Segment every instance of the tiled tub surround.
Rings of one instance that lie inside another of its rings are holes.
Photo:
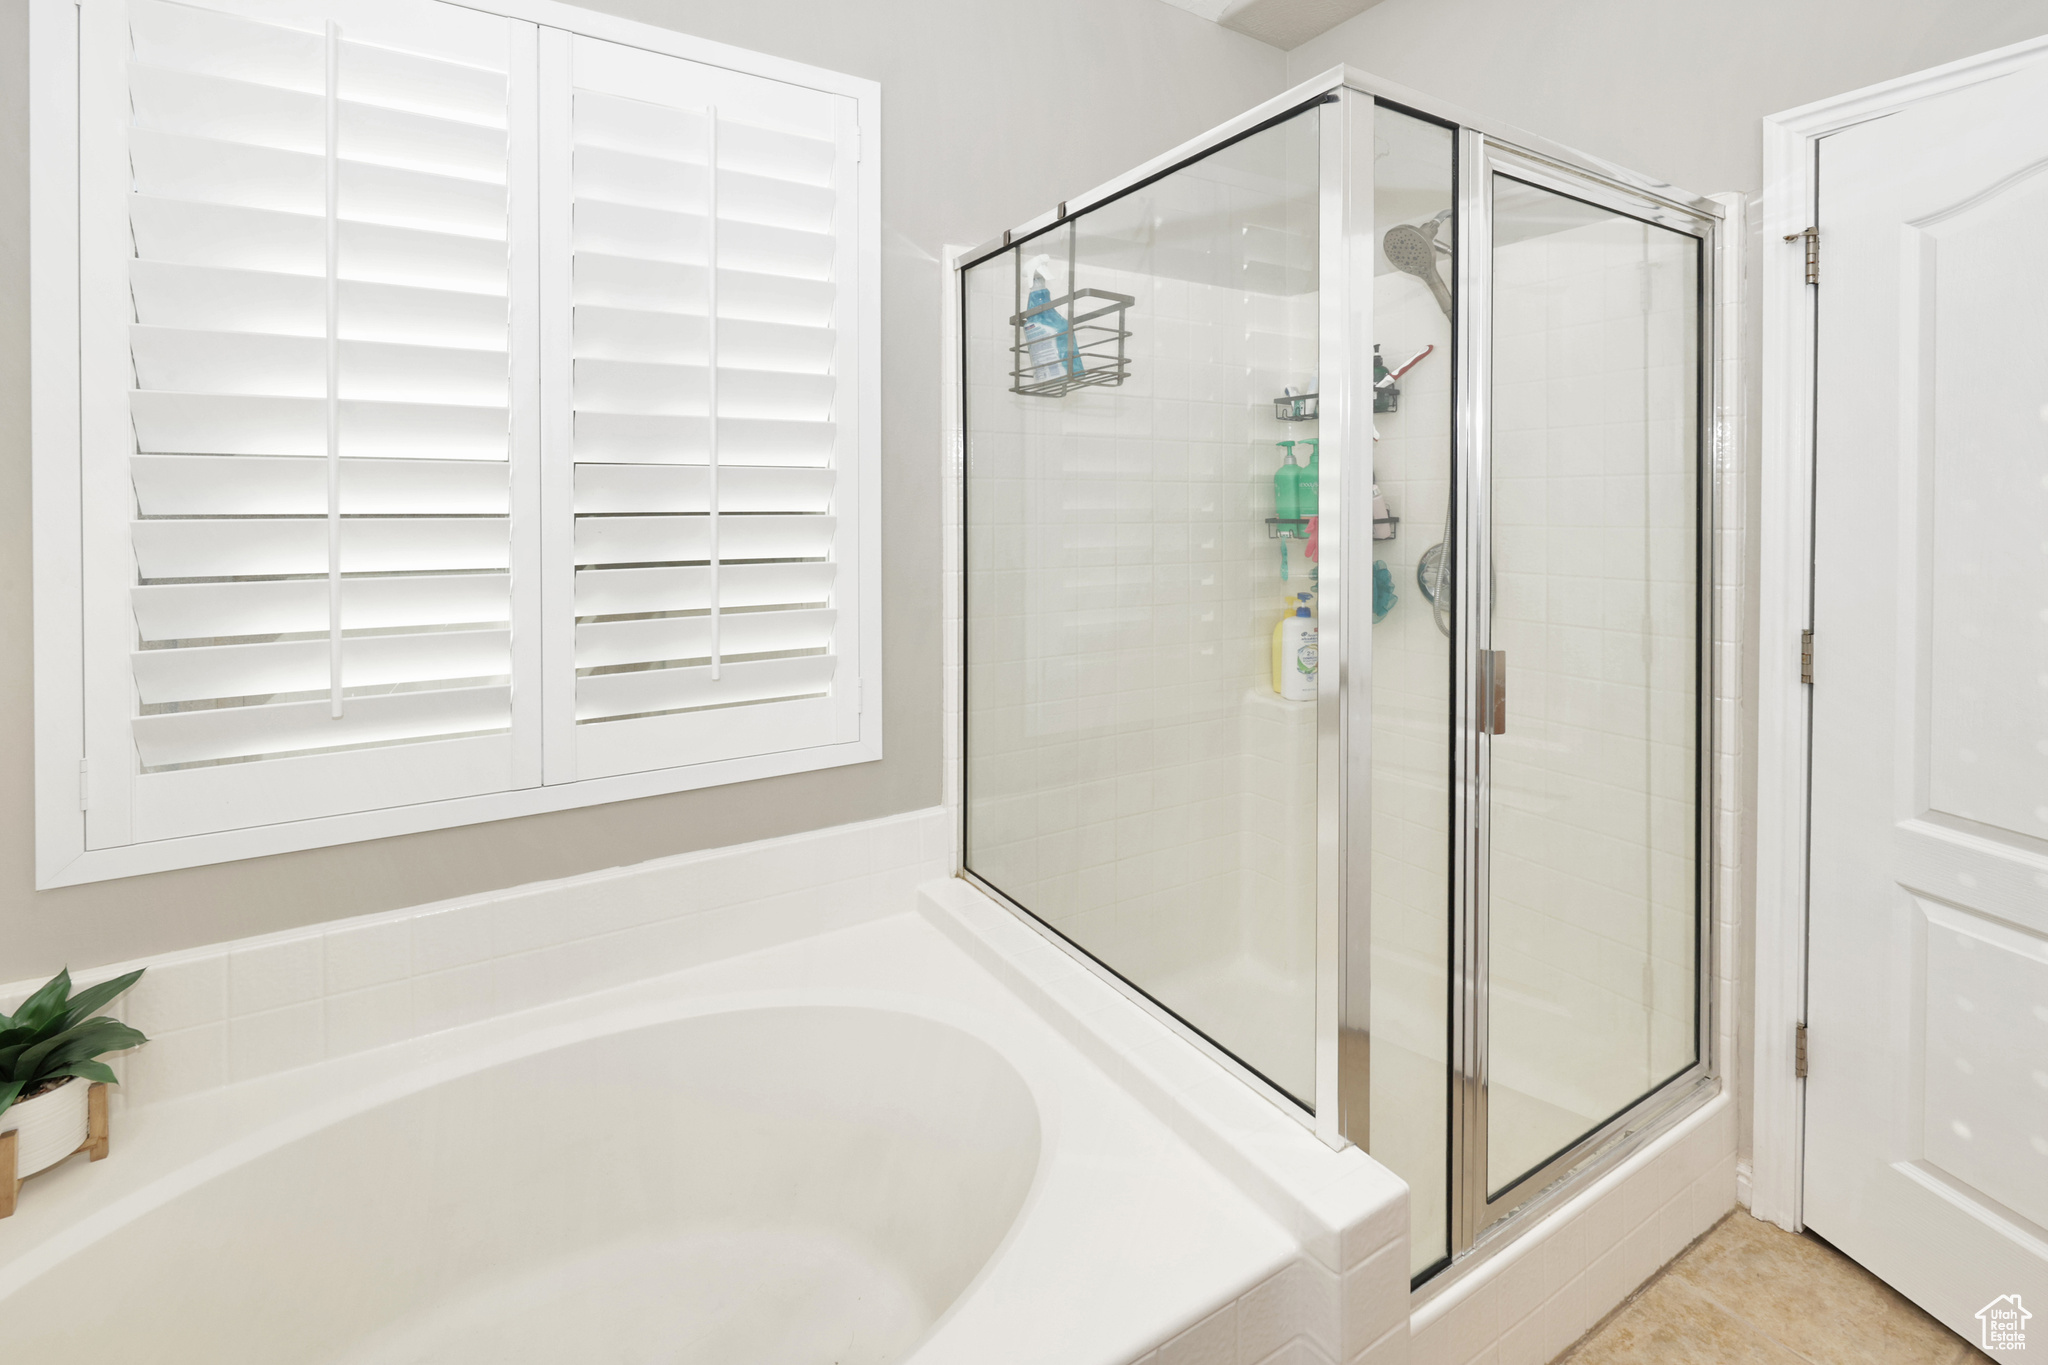
[[[67,1164],[40,1178],[0,1233],[0,1313],[14,1334],[74,1347],[81,1332],[100,1346],[146,1332],[135,1358],[166,1359],[166,1344],[240,1342],[198,1356],[213,1365],[384,1364],[386,1350],[448,1325],[444,1289],[460,1311],[498,1294],[577,1300],[577,1275],[643,1236],[660,1258],[705,1228],[613,1226],[641,1215],[635,1187],[656,1203],[689,1178],[687,1154],[718,1139],[706,1093],[758,1093],[782,1119],[738,1150],[784,1152],[791,1172],[820,1171],[826,1200],[868,1200],[885,1184],[880,1233],[849,1251],[932,1324],[905,1359],[920,1365],[1123,1365],[1158,1348],[1162,1361],[1247,1365],[1335,1358],[1303,1353],[1302,1242],[926,918],[904,910],[641,980],[129,1111],[116,1123],[116,1160]],[[917,1299],[916,1252],[891,1256],[893,1242],[939,1232],[989,1200],[1015,1161],[968,1156],[973,1188],[937,1192],[912,1170],[890,1185],[804,1151],[812,1093],[820,1130],[865,1112],[877,1153],[1018,1145],[1035,1121],[1035,1156],[1015,1221],[976,1242],[944,1278],[963,1287],[950,1303]],[[599,1109],[608,1085],[641,1121],[610,1125],[537,1113],[528,1073],[555,1075],[572,1100]],[[674,1295],[583,1296],[577,1323],[608,1341],[635,1329],[635,1304],[672,1304]],[[1401,1323],[1406,1298],[1397,1276],[1363,1306],[1381,1328]],[[132,1280],[154,1295],[146,1311],[107,1307],[106,1286]],[[559,1258],[523,1224],[525,1213],[565,1220]],[[786,1047],[751,1051],[750,1029],[781,1020]],[[1009,1071],[1028,1089],[1027,1120],[1000,1104]],[[418,1267],[431,1292],[375,1269],[392,1257]],[[870,1040],[840,1068],[815,1065],[850,1036]],[[161,1252],[197,1238],[211,1248],[200,1265]],[[518,1344],[474,1360],[506,1365],[530,1359]],[[803,1014],[837,1017],[803,1045]],[[1378,1173],[1377,1193],[1399,1211],[1399,1185]],[[775,1288],[766,1275],[742,1282],[745,1298]],[[844,1069],[872,1070],[871,1085],[846,1085]],[[953,1093],[972,1095],[972,1112],[952,1110]]]
[[[606,1033],[767,990],[780,1002],[818,1003],[821,981],[958,1024],[958,1009],[1009,1021],[1007,1058],[1025,1035],[1061,1034],[1058,1090],[1119,1112],[1122,1138],[1072,1159],[1110,1172],[1115,1191],[1162,1171],[1177,1184],[1130,1226],[1092,1189],[1079,1223],[1046,1214],[1040,1192],[977,1284],[915,1359],[1286,1363],[1542,1359],[1529,1343],[1568,1342],[1685,1242],[1693,1216],[1708,1222],[1732,1200],[1726,1100],[1695,1116],[1421,1309],[1411,1357],[1405,1203],[1399,1181],[1355,1148],[1336,1154],[1097,976],[964,883],[941,879],[922,896],[925,927],[897,912],[946,829],[928,812],[445,906],[187,955],[211,1009],[229,1010],[231,959],[268,963],[274,943],[316,942],[321,969],[291,977],[300,991],[326,990],[330,936],[337,999],[395,984],[360,985],[362,930],[410,919],[416,934],[405,983],[450,972],[418,925],[461,910],[477,965],[518,988],[476,1004],[473,1022],[448,1024],[415,1010],[409,1038],[348,1051],[349,1034],[322,1035],[334,1057],[264,1058],[271,1072],[232,1084],[209,1072],[173,1096],[166,1076],[117,1118],[118,1162],[69,1164],[41,1177],[0,1237],[0,1286],[72,1251],[207,1176],[385,1098],[554,1041]],[[281,1003],[277,977],[244,975],[243,1000],[258,1019],[308,1002]],[[172,1038],[179,1000],[137,996],[130,1016]],[[581,936],[533,947],[533,924],[582,909]],[[122,1060],[133,1079],[147,1075],[154,1044]],[[1048,1131],[1073,1128],[1070,1100],[1061,1099]],[[1017,1066],[1037,1087],[1048,1073],[1035,1061]],[[623,904],[640,905],[641,926],[622,926]],[[1191,1199],[1210,1224],[1180,1222]],[[658,955],[644,925],[666,924]],[[185,1027],[228,1029],[228,1017]]]
[[[215,945],[148,960],[73,970],[80,985],[146,966],[146,976],[108,1011],[150,1035],[150,1045],[111,1060],[122,1081],[111,1101],[115,1113],[182,1097],[899,912],[918,883],[947,872],[949,836],[941,811],[932,808],[885,819],[667,858],[576,877]],[[0,985],[0,1009],[10,1009],[41,982]]]
[[[937,882],[969,908],[955,919],[926,896],[924,920],[904,914],[916,885],[942,873],[949,830],[937,811],[927,811],[168,956],[78,972],[84,983],[142,964],[151,970],[117,1009],[155,1038],[119,1059],[114,1162],[71,1162],[38,1177],[0,1233],[0,1300],[49,1266],[116,1245],[124,1226],[256,1161],[282,1162],[288,1184],[324,1178],[290,1148],[367,1112],[400,1114],[404,1096],[587,1039],[626,1035],[688,1016],[763,1004],[871,1007],[939,1020],[987,1040],[1029,1080],[1045,1114],[1048,1150],[1022,1216],[980,1277],[911,1359],[921,1362],[1152,1361],[1231,1365],[1394,1365],[1406,1350],[1405,1201],[1400,1183],[1356,1150],[1335,1154],[963,882]],[[1056,997],[1093,984],[1122,1012],[1090,1016],[1145,1053],[1164,1090],[1046,1023],[1073,1017],[1032,981],[1057,981]],[[956,943],[1001,942],[1031,967],[988,975]],[[39,982],[21,982],[0,996],[10,1007]],[[153,1323],[154,1340],[175,1339],[176,1324]]]

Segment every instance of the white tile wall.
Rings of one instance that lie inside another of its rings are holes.
[[[202,948],[154,959],[73,971],[81,986],[142,966],[146,975],[107,1011],[149,1034],[150,1043],[111,1060],[124,1083],[113,1092],[114,1109],[151,1104],[692,965],[904,910],[916,885],[948,871],[948,820],[936,807],[880,820],[652,861],[629,867]],[[40,982],[0,985],[0,1009],[10,1010]]]

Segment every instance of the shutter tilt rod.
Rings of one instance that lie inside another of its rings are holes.
[[[325,81],[325,409],[327,552],[330,717],[338,720],[343,714],[342,681],[339,383],[340,359],[338,335],[339,296],[338,285],[339,237],[338,217],[339,179],[338,175],[340,27],[332,19],[326,22]]]
[[[718,182],[718,111],[715,105],[707,107],[708,131],[707,175],[707,387],[708,405],[707,498],[709,544],[710,654],[709,679],[720,681],[722,664],[720,604],[720,533],[718,387]]]

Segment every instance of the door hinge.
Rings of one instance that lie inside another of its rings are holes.
[[[864,681],[857,680],[853,683],[852,692],[852,698],[856,715],[864,714]]]
[[[1800,1024],[1796,1026],[1795,1043],[1795,1077],[1802,1079],[1808,1077],[1808,1030],[1806,1024]]]
[[[82,811],[90,809],[89,761],[82,757],[78,763],[78,808]]]
[[[1805,263],[1805,282],[1810,285],[1817,285],[1819,256],[1818,239],[1819,234],[1817,226],[1811,226],[1798,233],[1788,234],[1783,238],[1788,243],[1804,239]]]
[[[859,125],[855,125],[852,134],[854,158],[857,164],[864,160],[864,129]]]
[[[1813,643],[1814,635],[1811,629],[1801,631],[1800,642],[1800,679],[1803,684],[1812,684],[1814,680],[1813,671]]]

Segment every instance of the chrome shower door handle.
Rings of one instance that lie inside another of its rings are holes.
[[[1491,735],[1505,735],[1507,715],[1507,668],[1505,651],[1479,651],[1478,704],[1476,710],[1480,732]]]

